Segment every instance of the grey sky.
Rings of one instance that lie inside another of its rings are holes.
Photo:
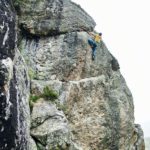
[[[96,30],[103,33],[103,39],[110,52],[117,58],[120,64],[121,68],[121,72],[126,80],[127,84],[131,91],[133,95],[135,108],[135,122],[141,124],[144,131],[145,136],[150,136],[150,91],[149,93],[150,85],[150,42],[149,38],[150,32],[150,1],[148,0],[91,0],[71,0],[81,5],[81,7],[85,9],[94,19],[97,23]]]

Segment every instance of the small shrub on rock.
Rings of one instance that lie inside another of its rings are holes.
[[[58,94],[55,92],[57,91],[55,91],[49,87],[47,85],[45,88],[44,86],[43,92],[44,93],[40,96],[47,100],[53,101],[58,98]]]

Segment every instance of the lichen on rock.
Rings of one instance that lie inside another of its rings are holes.
[[[59,96],[56,102],[47,104],[39,101],[33,107],[33,111],[31,115],[33,119],[31,133],[36,140],[37,144],[46,148],[58,149],[56,148],[67,149],[104,150],[110,149],[115,150],[120,149],[125,150],[134,149],[135,145],[134,140],[133,132],[135,131],[134,120],[134,108],[132,95],[126,84],[126,83],[119,70],[120,69],[119,64],[115,57],[109,52],[103,41],[97,46],[96,57],[95,61],[92,61],[91,56],[91,48],[88,44],[89,35],[84,31],[89,31],[94,28],[95,24],[91,17],[80,7],[68,0],[63,1],[59,0],[53,1],[39,1],[35,2],[31,1],[28,3],[19,4],[20,8],[24,7],[20,12],[19,17],[19,21],[22,37],[19,47],[24,58],[28,60],[27,63],[28,67],[32,69],[35,77],[31,79],[31,90],[33,93],[38,95],[42,90],[45,85],[51,86],[57,90]],[[64,123],[62,117],[52,117],[55,113],[59,115],[60,111],[64,111],[63,116],[66,120]],[[38,9],[31,10],[32,5]],[[68,148],[63,148],[65,142],[67,147]],[[57,107],[59,103],[61,107]],[[28,13],[32,14],[29,17]],[[56,130],[53,130],[54,125]]]
[[[94,20],[78,5],[68,0],[17,0],[9,1],[0,0],[0,31],[1,34],[0,39],[0,92],[1,103],[0,116],[0,149],[13,150],[71,150],[144,150],[144,146],[143,133],[140,126],[134,124],[134,108],[132,95],[126,84],[125,80],[121,74],[119,64],[117,60],[108,50],[103,40],[97,45],[96,56],[94,62],[91,58],[91,48],[88,43],[89,34],[85,31],[93,31],[95,24]],[[44,87],[51,87],[57,94],[54,100],[43,95]],[[29,109],[29,96],[37,96],[38,100],[32,103],[32,110]],[[17,14],[17,20],[15,16],[14,7]]]

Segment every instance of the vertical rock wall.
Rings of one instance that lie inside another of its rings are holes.
[[[95,62],[91,60],[91,49],[88,44],[89,35],[85,32],[93,29],[95,25],[94,20],[79,6],[68,0],[63,1],[59,0],[49,1],[51,0],[40,1],[34,1],[32,0],[24,3],[18,2],[16,5],[19,17],[19,22],[22,38],[19,44],[20,51],[25,59],[30,71],[32,75],[31,90],[32,94],[37,95],[42,94],[44,86],[48,86],[51,87],[59,93],[57,103],[45,103],[43,98],[33,106],[32,118],[32,124],[31,133],[41,150],[45,148],[52,149],[67,149],[72,150],[76,149],[91,150],[129,150],[136,149],[139,135],[134,124],[134,108],[132,95],[126,84],[126,83],[119,70],[119,65],[116,59],[109,52],[103,41],[98,45]],[[41,108],[45,108],[45,112],[40,111],[40,104]],[[33,126],[35,122],[34,119],[39,121]],[[142,150],[140,146],[142,142],[137,146]],[[46,127],[52,128],[49,131]],[[34,6],[36,9],[30,9]],[[65,113],[60,113],[61,110]],[[39,111],[39,114],[35,113]],[[67,121],[63,121],[67,118]]]
[[[116,59],[109,52],[103,41],[98,44],[96,55],[96,59],[92,62],[91,55],[91,48],[87,43],[89,36],[86,31],[91,31],[95,26],[94,20],[79,6],[69,0],[13,0],[13,6],[10,0],[0,0],[0,92],[0,149],[9,150],[64,150],[144,150],[143,134],[140,126],[134,124],[134,108],[132,95],[126,84],[126,83],[119,70],[119,65]],[[50,87],[58,93],[58,98],[54,101],[40,96],[43,95],[45,87]],[[31,114],[31,129],[30,125],[29,96],[30,92],[34,96],[39,96],[38,102],[33,102]],[[18,16],[18,21],[16,24],[16,18],[13,7],[14,6]],[[16,36],[16,28],[18,31],[18,40]],[[15,42],[18,41],[18,48]],[[30,75],[31,84],[28,75]],[[33,136],[31,139],[29,133]]]
[[[19,52],[15,49],[16,41],[16,20],[15,11],[11,2],[12,1],[6,0],[0,0],[0,149],[3,150],[21,150],[25,149],[28,150],[29,144],[28,145],[29,133],[29,109],[28,105],[29,87],[29,82],[27,72],[22,58]]]

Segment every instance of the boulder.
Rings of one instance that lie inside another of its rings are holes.
[[[57,109],[55,105],[50,102],[47,102],[43,100],[39,100],[33,107],[33,110],[31,116],[32,119],[31,124],[31,135],[39,142],[46,148],[44,149],[55,149],[60,148],[64,150],[66,150],[71,144],[71,133],[69,130],[68,122],[63,112],[58,110]]]

